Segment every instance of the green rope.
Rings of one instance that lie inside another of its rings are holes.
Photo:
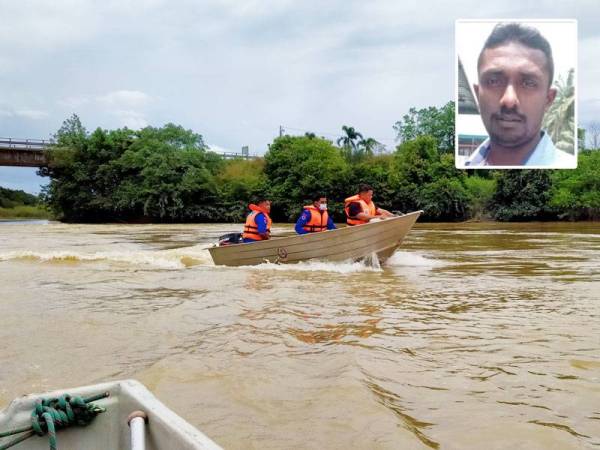
[[[57,450],[56,431],[73,425],[84,426],[88,425],[98,414],[106,411],[106,409],[90,402],[108,397],[109,393],[104,393],[84,399],[78,396],[63,395],[57,398],[43,399],[36,400],[34,409],[31,416],[31,426],[0,433],[0,438],[20,433],[26,433],[1,446],[0,450],[5,450],[34,435],[43,436],[48,433],[50,450]]]

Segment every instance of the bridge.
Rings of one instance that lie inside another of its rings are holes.
[[[4,138],[0,136],[0,166],[29,167],[42,167],[48,165],[48,159],[46,153],[51,142],[50,140]],[[243,147],[241,153],[229,152],[218,153],[222,158],[229,159],[241,158],[242,159],[253,159],[259,157],[249,154],[247,147]]]
[[[51,142],[47,140],[31,139],[24,139],[4,138],[0,137],[0,166],[33,167],[40,167],[47,164],[47,158],[45,154],[45,149]]]

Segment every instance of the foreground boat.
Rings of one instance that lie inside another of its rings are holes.
[[[152,395],[143,385],[134,380],[125,380],[36,395],[29,395],[15,400],[4,410],[0,412],[0,432],[30,426],[32,420],[31,416],[38,398],[57,398],[66,393],[85,398],[98,398],[92,402],[100,411],[87,427],[73,426],[56,432],[57,448],[61,450],[71,449],[86,450],[138,449],[159,450],[216,450],[221,448],[205,435],[169,409]],[[40,450],[49,448],[48,437],[35,435],[14,446],[15,450]],[[0,448],[13,439],[18,435],[0,438]]]
[[[404,215],[362,225],[347,227],[315,233],[278,238],[247,244],[236,244],[214,247],[209,249],[212,259],[216,265],[238,266],[255,265],[267,262],[274,263],[295,263],[314,259],[332,261],[359,260],[376,254],[382,263],[395,252],[422,212],[418,211]]]

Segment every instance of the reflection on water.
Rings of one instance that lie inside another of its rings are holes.
[[[23,393],[99,382],[107,379],[138,378],[169,406],[227,448],[539,448],[576,448],[600,446],[600,302],[600,231],[595,224],[419,224],[399,251],[381,268],[355,263],[306,262],[295,266],[262,265],[257,267],[231,268],[213,266],[206,248],[220,235],[236,228],[231,225],[67,225],[51,223],[0,227],[0,258],[1,300],[0,405]]]

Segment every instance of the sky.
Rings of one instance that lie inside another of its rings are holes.
[[[252,154],[263,154],[282,126],[289,134],[303,134],[305,129],[335,140],[345,124],[393,149],[395,136],[393,125],[412,107],[441,106],[454,98],[454,31],[456,19],[537,18],[578,19],[579,40],[578,58],[579,126],[600,119],[600,28],[595,24],[600,15],[600,3],[596,0],[525,0],[490,2],[463,0],[447,1],[271,0],[256,1],[212,0],[106,0],[102,2],[79,0],[0,0],[0,137],[48,139],[72,113],[78,114],[87,129],[156,126],[172,122],[198,132],[215,151],[238,151],[247,144]],[[36,193],[49,180],[35,176],[35,169],[0,167],[0,186]]]

